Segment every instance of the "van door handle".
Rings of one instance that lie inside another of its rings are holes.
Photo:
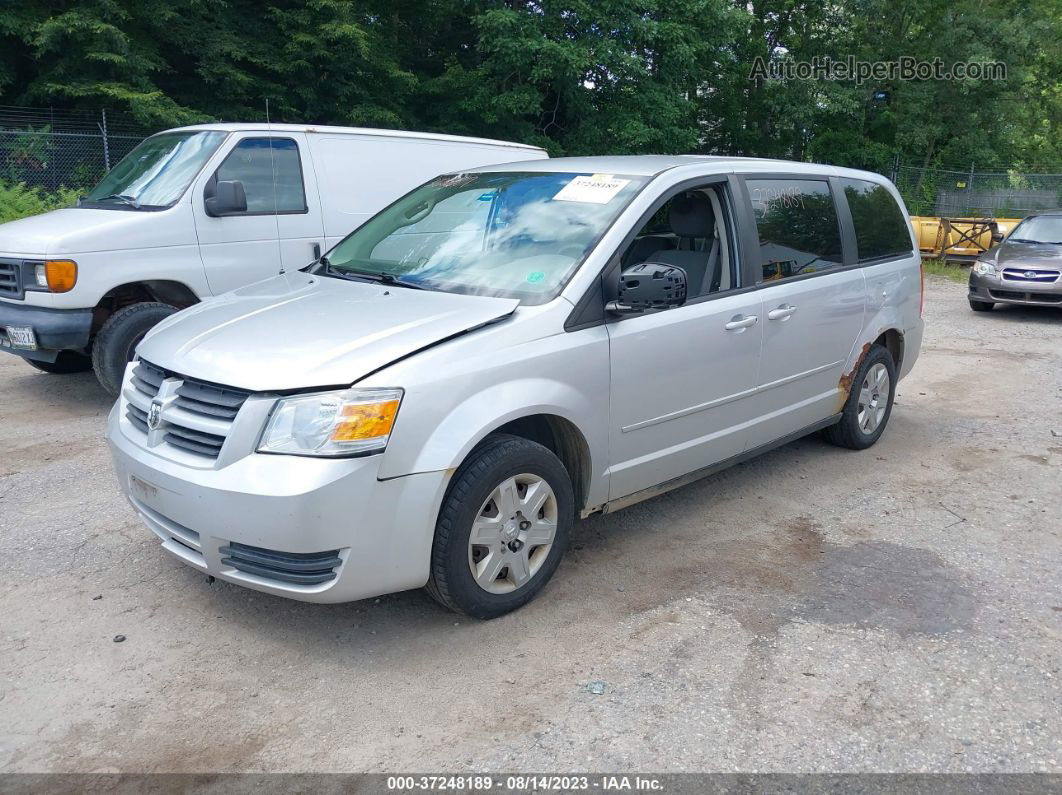
[[[794,314],[797,308],[791,305],[783,305],[768,312],[768,318],[771,320],[786,320]]]
[[[321,255],[321,245],[317,242],[312,242],[312,248],[314,261],[320,260]]]
[[[750,315],[751,316],[737,315],[725,324],[724,328],[729,331],[739,331],[752,326],[758,322],[758,316]]]

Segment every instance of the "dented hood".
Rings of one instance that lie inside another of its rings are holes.
[[[256,392],[347,385],[398,359],[453,336],[508,316],[520,303],[515,299],[471,296],[336,279],[295,272],[245,287],[178,313],[154,328],[137,347],[143,359],[182,375]]]

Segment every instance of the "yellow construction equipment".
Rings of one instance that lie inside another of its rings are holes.
[[[910,216],[915,231],[921,256],[928,259],[942,259],[948,261],[971,262],[1008,234],[1022,219],[980,218],[962,218]]]

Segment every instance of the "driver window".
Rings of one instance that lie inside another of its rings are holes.
[[[669,199],[642,228],[624,254],[622,260],[623,268],[646,262],[661,263],[681,268],[686,272],[688,300],[724,291],[734,286],[732,249],[727,238],[723,204],[716,186],[683,191]]]

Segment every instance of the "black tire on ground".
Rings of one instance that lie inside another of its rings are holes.
[[[158,302],[144,302],[124,307],[109,317],[96,336],[92,350],[92,366],[100,383],[109,394],[116,397],[119,392],[125,367],[134,355],[136,345],[152,327],[178,310],[173,306]]]
[[[897,380],[895,364],[889,351],[881,345],[873,345],[867,353],[851,386],[849,395],[844,405],[840,421],[824,430],[823,435],[828,442],[838,446],[856,450],[866,449],[874,444],[883,433],[891,416]],[[876,426],[870,431],[865,430],[859,419],[860,405],[860,395],[871,371],[878,364],[884,366],[888,376],[888,394],[884,413]]]
[[[994,303],[978,301],[970,299],[969,302],[971,309],[978,312],[986,312],[991,311],[994,307]]]
[[[27,363],[36,369],[46,373],[55,374],[70,374],[84,372],[92,369],[92,360],[89,356],[72,351],[60,351],[57,358],[54,362],[47,362],[30,359],[26,359]]]
[[[438,517],[431,558],[430,580],[425,588],[435,600],[449,609],[482,619],[495,618],[519,608],[535,597],[553,575],[566,549],[575,514],[574,496],[570,476],[561,461],[547,448],[524,438],[494,433],[470,454],[454,475]],[[557,528],[553,543],[540,567],[526,583],[510,592],[501,594],[489,592],[478,585],[470,568],[470,535],[479,512],[494,490],[508,478],[521,474],[529,474],[545,480],[554,493],[557,511]]]

